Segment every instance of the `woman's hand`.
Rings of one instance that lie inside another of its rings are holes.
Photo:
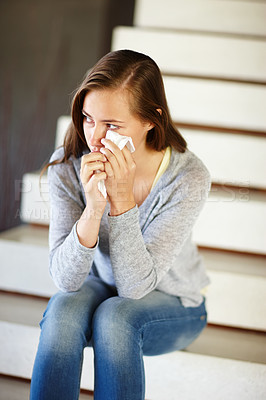
[[[87,203],[86,207],[89,213],[91,213],[91,217],[97,217],[101,219],[103,213],[106,205],[106,199],[102,195],[98,189],[98,182],[106,179],[106,174],[104,164],[107,160],[103,154],[99,152],[92,152],[87,154],[82,157],[81,162],[80,176],[84,191]]]
[[[102,195],[98,188],[98,182],[103,179],[106,179],[106,174],[104,171],[104,162],[107,161],[104,155],[99,152],[93,152],[83,156],[81,162],[80,178],[84,189],[87,204],[77,224],[77,234],[80,242],[84,247],[92,248],[96,245],[99,232],[100,224],[107,201]]]
[[[105,184],[110,204],[110,215],[119,215],[127,211],[135,206],[134,194],[133,193],[136,165],[130,152],[126,146],[121,150],[111,141],[107,139],[102,139],[102,143],[105,147],[100,148],[101,153],[107,158],[107,162],[104,162],[104,169],[106,176]]]

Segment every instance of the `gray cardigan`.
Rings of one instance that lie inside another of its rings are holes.
[[[184,307],[196,307],[202,302],[201,290],[209,283],[201,258],[196,247],[191,238],[193,226],[206,200],[210,187],[210,175],[203,163],[191,152],[179,153],[173,149],[168,167],[148,196],[140,207],[136,207],[119,216],[108,216],[108,205],[101,221],[98,242],[94,248],[87,248],[80,244],[76,230],[76,225],[85,207],[85,197],[79,175],[81,159],[70,158],[69,162],[49,167],[48,172],[51,214],[50,219],[49,244],[50,250],[50,273],[57,287],[63,291],[77,291],[89,274],[97,275],[106,283],[115,287],[119,296],[136,299],[141,298],[154,289],[179,297]],[[51,156],[51,161],[62,157],[65,151],[61,147]]]

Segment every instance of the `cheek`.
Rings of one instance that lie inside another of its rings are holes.
[[[146,133],[140,134],[142,133],[137,134],[135,133],[131,135],[127,135],[132,137],[132,139],[135,149],[136,150],[141,147],[146,143]]]
[[[147,141],[146,140],[147,132],[143,127],[144,126],[137,126],[139,127],[135,130],[134,135],[132,138],[136,145],[137,146],[143,142]]]
[[[85,123],[83,123],[83,130],[86,141],[88,140],[90,136],[89,132],[90,132],[88,125]]]

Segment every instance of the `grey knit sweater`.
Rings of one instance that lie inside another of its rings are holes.
[[[108,203],[101,221],[98,242],[95,248],[87,248],[80,244],[76,230],[76,225],[85,207],[85,197],[79,175],[81,159],[70,158],[69,162],[52,166],[48,170],[50,201],[51,208],[49,241],[50,251],[50,273],[57,287],[63,291],[77,291],[89,274],[97,275],[106,283],[115,287],[120,297],[139,299],[155,289],[179,297],[185,307],[193,307],[199,305],[202,301],[201,289],[208,285],[209,281],[196,246],[191,240],[192,228],[206,200],[210,186],[210,176],[204,164],[189,150],[182,154],[172,149],[170,162],[166,170],[141,206],[134,208],[119,216],[108,216]],[[51,161],[62,157],[64,150],[60,148],[54,152]]]

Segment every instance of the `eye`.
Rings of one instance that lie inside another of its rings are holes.
[[[119,126],[112,124],[107,124],[108,128],[108,129],[112,130],[116,130],[119,129]]]
[[[84,114],[83,115],[84,119],[87,123],[92,124],[95,122],[92,120],[93,119],[88,116]]]

